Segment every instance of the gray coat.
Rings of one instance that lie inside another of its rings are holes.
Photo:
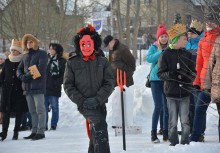
[[[102,105],[107,102],[108,97],[109,97],[113,90],[114,86],[114,78],[109,63],[105,57],[101,57],[101,56],[96,57],[94,61],[88,60],[90,61],[83,61],[81,56],[80,55],[76,55],[76,56],[70,58],[67,63],[64,75],[64,81],[63,83],[65,92],[71,100],[72,101],[77,104],[78,108],[81,107],[82,104],[85,98],[88,98],[95,97],[98,102]]]
[[[22,92],[26,95],[27,94],[45,94],[46,90],[46,71],[47,63],[48,59],[47,54],[45,51],[39,49],[37,50],[30,49],[28,53],[24,54],[24,55],[19,65],[17,70],[17,74],[18,78],[22,78],[23,75],[28,72],[28,68],[31,66],[36,65],[41,75],[42,76],[36,79],[32,79],[30,82],[26,83],[22,82],[22,88],[24,92]]]

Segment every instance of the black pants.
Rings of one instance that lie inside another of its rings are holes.
[[[12,113],[8,112],[3,112],[3,120],[2,127],[2,131],[7,133],[9,127],[10,119],[10,114]],[[15,123],[14,132],[18,132],[20,127],[21,122],[22,112],[16,112],[15,115]]]
[[[110,153],[109,141],[108,136],[107,126],[106,119],[106,107],[100,107],[100,108],[93,110],[80,110],[80,112],[88,121],[90,125],[90,140],[89,144],[88,153]]]

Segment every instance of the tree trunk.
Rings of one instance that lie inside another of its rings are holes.
[[[162,23],[161,22],[161,0],[157,0],[157,13],[158,17],[157,20],[158,18],[157,23],[158,24]]]
[[[134,26],[133,41],[134,42],[133,45],[134,43],[133,48],[133,54],[136,60],[137,58],[137,47],[136,43],[137,45],[137,40],[139,28],[139,23],[140,17],[139,19],[140,11],[140,0],[136,0],[136,4],[135,8],[136,6],[135,10],[136,14],[135,16],[136,16],[134,20]]]
[[[118,0],[117,3],[117,8],[116,12],[117,18],[118,32],[118,37],[119,35],[118,39],[119,37],[119,41],[123,43],[124,42],[123,37],[123,31],[121,18],[120,7],[120,1]]]
[[[127,0],[126,16],[126,44],[130,49],[130,5],[129,1],[131,0]]]

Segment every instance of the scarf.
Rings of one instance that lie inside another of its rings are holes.
[[[20,62],[23,56],[23,54],[19,54],[18,56],[13,56],[11,53],[8,57],[11,62]]]
[[[50,67],[50,72],[51,76],[55,76],[60,74],[59,69],[59,62],[57,56],[56,54],[56,56],[52,56],[50,59],[49,63]]]

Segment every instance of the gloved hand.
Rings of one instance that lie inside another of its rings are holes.
[[[94,98],[86,98],[83,102],[83,109],[89,110],[93,110],[97,108],[99,104],[98,104],[97,100],[93,97]]]
[[[30,72],[28,72],[23,75],[21,77],[22,82],[27,83],[31,81],[32,79],[32,74],[31,76]]]
[[[175,71],[171,71],[170,73],[170,77],[175,80],[181,80],[182,78],[181,74],[179,72]]]
[[[198,90],[200,90],[201,89],[199,85],[194,85],[193,87]]]

